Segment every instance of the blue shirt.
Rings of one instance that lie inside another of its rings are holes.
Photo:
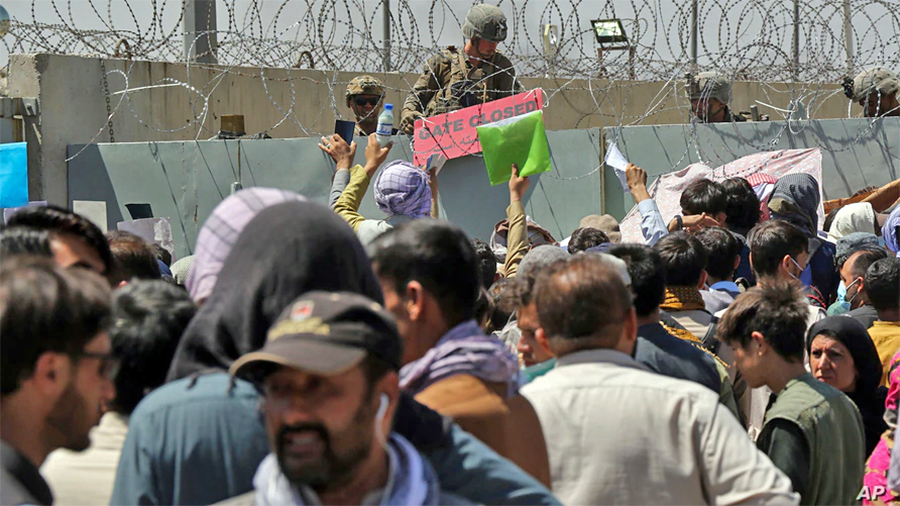
[[[638,209],[641,215],[641,230],[647,245],[652,246],[661,238],[668,234],[668,228],[660,213],[657,205],[653,199],[648,199],[638,203]]]
[[[718,395],[721,389],[721,381],[713,357],[690,343],[670,334],[660,323],[644,324],[638,328],[638,335],[633,358],[653,371],[666,376],[696,382],[709,388]]]

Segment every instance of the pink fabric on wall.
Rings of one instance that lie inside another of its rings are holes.
[[[679,171],[664,174],[655,180],[647,190],[655,201],[665,222],[669,221],[676,215],[682,213],[679,201],[682,192],[693,181],[704,178],[720,181],[733,177],[744,177],[753,184],[751,177],[763,184],[769,184],[770,178],[775,181],[782,176],[795,173],[808,173],[818,181],[822,179],[822,155],[818,148],[805,149],[781,150],[758,153],[746,156],[716,168],[712,168],[702,163],[693,164]],[[620,224],[622,235],[622,242],[643,242],[640,224],[641,216],[635,205]],[[824,209],[821,202],[818,209],[819,227],[824,221]],[[763,218],[769,217],[767,212]]]

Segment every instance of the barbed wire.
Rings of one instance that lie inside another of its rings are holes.
[[[586,120],[599,115],[606,126],[635,125],[655,115],[678,110],[690,130],[696,129],[683,88],[685,74],[696,70],[717,69],[736,81],[760,82],[759,103],[786,117],[793,111],[785,103],[805,102],[811,116],[817,106],[840,91],[835,88],[842,78],[874,65],[900,70],[900,4],[895,0],[798,0],[796,20],[793,3],[780,0],[697,0],[697,66],[690,53],[693,27],[691,2],[673,0],[499,0],[499,5],[508,17],[509,37],[499,49],[513,62],[519,77],[545,78],[543,84],[547,102],[569,101],[569,91],[589,91],[594,105],[569,127],[577,128]],[[0,62],[8,73],[9,54],[43,53],[188,63],[189,69],[215,70],[209,83],[181,82],[170,77],[151,83],[150,87],[181,86],[196,94],[194,122],[170,129],[155,127],[156,122],[137,113],[128,93],[128,72],[117,71],[126,87],[108,115],[131,114],[144,126],[157,132],[177,132],[196,125],[197,138],[217,133],[205,125],[211,96],[227,75],[254,76],[281,116],[267,131],[289,121],[307,135],[319,134],[298,119],[298,108],[318,107],[338,113],[346,83],[337,79],[339,70],[365,73],[392,71],[417,74],[430,56],[449,44],[463,44],[460,27],[473,2],[448,0],[390,0],[390,50],[386,55],[383,31],[384,2],[359,0],[217,0],[216,23],[209,18],[193,43],[215,36],[215,66],[185,60],[185,12],[182,0],[32,0],[29,10],[11,9],[10,28],[0,47]],[[322,82],[332,89],[327,101],[313,105],[298,99],[294,83],[311,79],[291,69],[313,67],[335,73]],[[620,18],[628,36],[631,50],[612,50],[597,43],[590,20]],[[625,115],[630,96],[626,89],[649,81],[665,83],[660,92],[640,114]],[[550,23],[558,28],[555,53],[545,51],[543,29]],[[288,101],[270,89],[271,83],[288,82]],[[760,150],[772,146],[791,126],[784,126],[775,138],[759,143]],[[615,106],[609,95],[625,87],[624,99]],[[404,78],[400,93],[410,92],[414,81]],[[289,69],[284,77],[275,77],[271,69]],[[781,84],[792,84],[787,93]]]

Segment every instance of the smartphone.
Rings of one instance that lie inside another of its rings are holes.
[[[133,220],[148,218],[152,218],[153,215],[150,203],[130,203],[125,205],[126,209],[128,210]]]
[[[341,120],[335,120],[335,133],[339,135],[349,146],[353,141],[355,126],[355,122],[351,121]]]

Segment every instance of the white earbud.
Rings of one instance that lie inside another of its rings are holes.
[[[385,393],[380,394],[380,403],[375,419],[375,435],[376,439],[383,447],[387,446],[386,438],[381,429],[389,404],[389,396]]]

